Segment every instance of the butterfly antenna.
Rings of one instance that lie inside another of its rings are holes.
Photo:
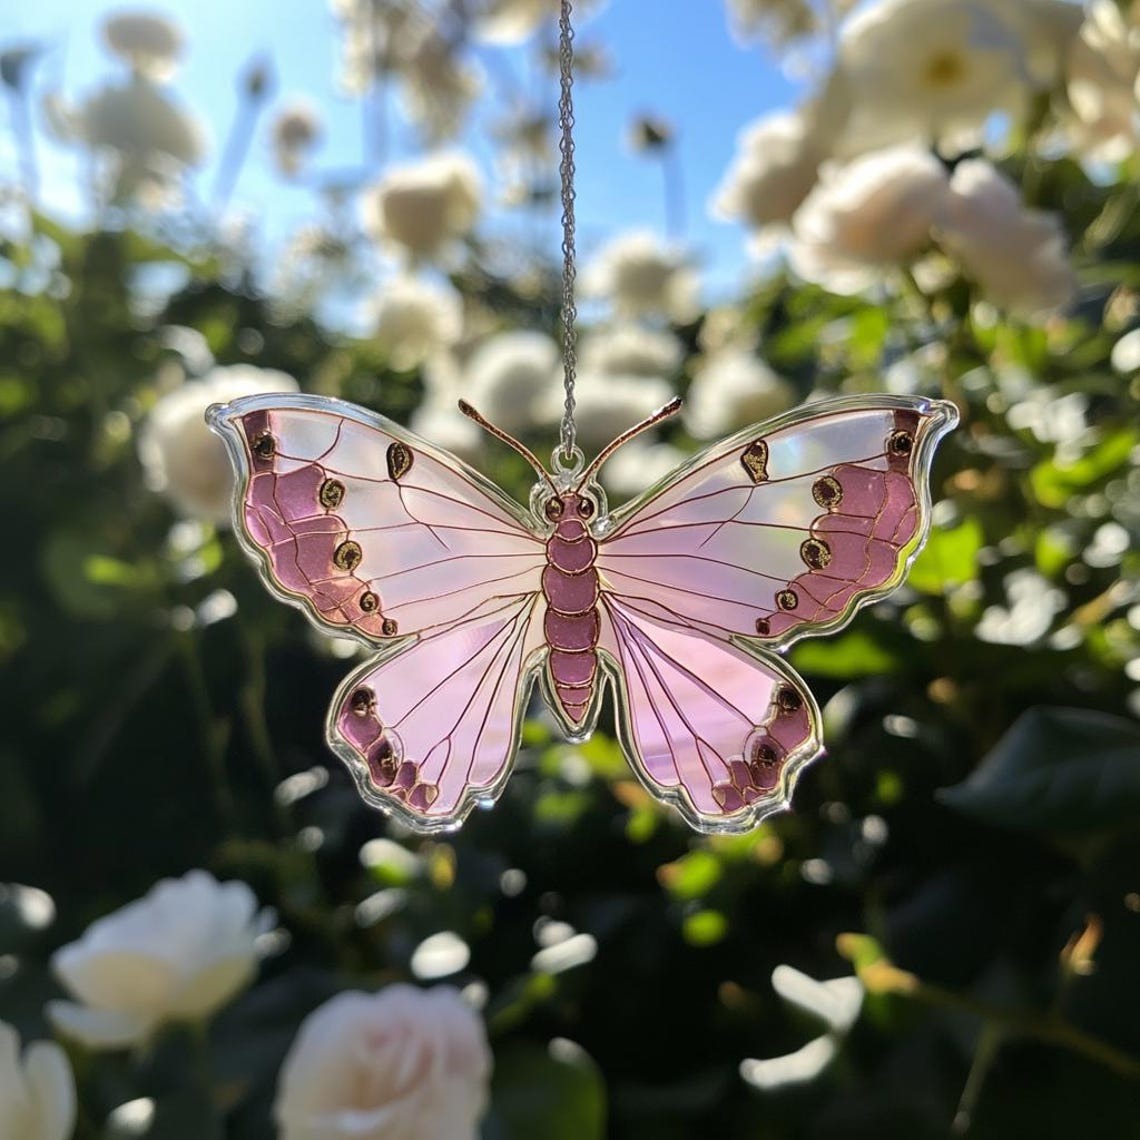
[[[579,486],[583,486],[601,466],[617,449],[642,432],[662,421],[673,416],[681,409],[682,403],[680,397],[675,397],[645,420],[625,431],[600,452],[581,476]]]
[[[548,484],[556,497],[560,493],[550,476],[535,455],[522,443],[491,423],[467,402],[460,398],[458,405],[461,413],[520,454]]]

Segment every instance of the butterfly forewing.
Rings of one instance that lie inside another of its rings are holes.
[[[542,543],[519,508],[464,464],[387,420],[347,404],[303,396],[260,396],[242,399],[211,412],[211,423],[225,438],[238,475],[236,519],[244,544],[256,555],[269,586],[332,631],[380,641],[460,621],[491,598],[537,593],[544,560]]]
[[[881,397],[831,401],[749,429],[708,449],[663,484],[617,512],[597,558],[604,591],[680,617],[716,636],[758,637],[776,644],[842,625],[859,606],[897,587],[928,529],[929,499],[926,483],[936,442],[957,421],[954,407],[942,401]]]

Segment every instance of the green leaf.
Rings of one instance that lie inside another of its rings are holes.
[[[942,594],[948,587],[959,586],[977,578],[978,562],[977,556],[984,543],[982,528],[976,518],[966,517],[958,525],[948,528],[933,528],[926,545],[910,570],[907,581],[913,589],[930,594]]]
[[[1140,727],[1135,722],[1095,711],[1066,708],[1036,708],[1025,711],[966,781],[936,793],[941,801],[964,814],[998,826],[1070,833],[1106,829],[1133,823],[1140,811]]]
[[[722,867],[717,857],[708,850],[698,849],[671,863],[658,867],[658,878],[667,891],[677,900],[686,901],[702,898],[712,889],[722,876]]]
[[[797,669],[812,676],[842,679],[866,676],[879,676],[896,671],[900,663],[897,654],[863,630],[853,630],[836,637],[799,643],[793,651],[792,660]]]
[[[1030,477],[1033,490],[1039,502],[1048,507],[1066,508],[1073,493],[1087,493],[1126,468],[1138,439],[1137,430],[1127,427],[1109,435],[1094,448],[1075,463],[1059,465],[1055,459],[1046,461],[1033,468]]]
[[[492,1091],[492,1114],[484,1130],[484,1136],[505,1140],[601,1140],[605,1133],[606,1104],[605,1089],[596,1065],[581,1047],[567,1040],[555,1039],[546,1050],[517,1048],[505,1050],[497,1056]]]
[[[715,910],[703,910],[687,916],[684,920],[682,931],[685,939],[690,945],[701,947],[713,945],[721,941],[728,932],[728,921],[724,914]]]

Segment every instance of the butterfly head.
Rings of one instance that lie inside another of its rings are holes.
[[[580,523],[587,526],[604,512],[600,490],[593,485],[588,489],[577,489],[550,496],[544,496],[540,514],[549,522],[560,528],[567,524]],[[541,484],[539,490],[545,492]]]

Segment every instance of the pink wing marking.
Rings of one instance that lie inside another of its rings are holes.
[[[881,396],[880,398],[831,401],[749,429],[705,451],[664,484],[615,512],[613,529],[601,542],[597,563],[604,591],[682,616],[683,623],[721,637],[736,635],[785,643],[802,634],[841,626],[859,605],[883,595],[899,583],[928,529],[929,501],[926,483],[935,444],[957,419],[952,404]],[[751,458],[753,469],[743,459],[762,440],[762,459]],[[893,449],[908,434],[906,453]]]
[[[347,764],[366,800],[421,830],[446,830],[457,826],[477,802],[494,800],[505,782],[517,747],[529,690],[544,658],[541,634],[541,598],[532,595],[494,603],[464,623],[421,636],[415,643],[373,659],[348,677],[339,688],[330,709],[327,726],[329,744]]]
[[[797,775],[821,750],[820,715],[808,690],[786,664],[647,611],[626,600],[603,594],[602,649],[617,692],[619,733],[625,750],[643,782],[660,799],[675,804],[693,827],[706,832],[745,831],[769,814],[787,807]]]
[[[242,399],[214,413],[211,421],[225,437],[239,475],[238,523],[245,545],[258,556],[269,585],[333,631],[361,634],[373,640],[416,632],[461,620],[491,598],[538,592],[545,559],[541,537],[528,527],[525,514],[465,465],[378,416],[331,401],[312,402],[312,398],[279,396]],[[410,464],[392,468],[391,447],[405,448]]]

